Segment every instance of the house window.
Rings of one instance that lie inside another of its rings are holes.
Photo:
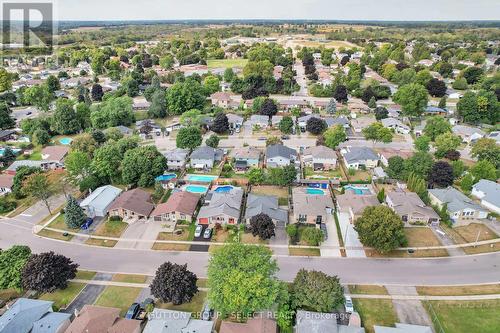
[[[298,222],[306,222],[307,220],[307,215],[303,215],[299,214],[298,218]]]
[[[316,219],[316,224],[321,224],[322,222],[322,216],[317,216]]]

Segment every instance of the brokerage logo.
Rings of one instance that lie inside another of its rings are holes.
[[[2,5],[2,46],[3,50],[14,49],[23,49],[27,51],[34,49],[43,50],[43,53],[51,53],[53,45],[54,24],[53,5],[52,1],[38,2],[23,2],[1,1]]]

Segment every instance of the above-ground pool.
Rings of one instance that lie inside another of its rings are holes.
[[[307,188],[306,191],[307,194],[316,195],[325,195],[324,191],[322,189],[312,188]]]
[[[21,149],[16,148],[12,148],[13,153],[17,155],[21,150]],[[7,148],[0,148],[0,156],[3,156],[5,152],[5,149]]]
[[[200,182],[204,182],[209,183],[218,178],[218,176],[212,175],[200,175],[190,174],[186,176],[186,180],[191,181]]]
[[[170,173],[172,174],[164,174],[159,176],[154,179],[157,181],[168,181],[177,177],[178,176],[174,173]]]
[[[208,187],[207,186],[197,185],[187,185],[183,187],[183,190],[189,192],[199,194],[204,194],[208,191]]]
[[[59,139],[59,142],[64,145],[70,145],[73,140],[71,138],[67,137]]]
[[[214,192],[219,193],[227,193],[234,189],[234,186],[228,185],[224,185],[222,186],[218,186],[214,191]]]
[[[371,190],[369,188],[365,187],[355,186],[351,185],[348,185],[344,186],[345,191],[346,190],[352,190],[355,194],[360,195],[365,195],[372,194]]]

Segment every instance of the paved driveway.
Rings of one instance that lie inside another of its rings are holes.
[[[331,247],[339,247],[339,241],[336,224],[334,218],[332,214],[327,214],[326,229],[327,227],[327,239],[322,243],[320,248],[321,256],[330,257],[341,257],[340,249]]]
[[[359,257],[363,258],[367,256],[366,255],[363,249],[351,249],[348,247],[363,247],[363,246],[359,239],[358,233],[354,230],[353,225],[349,222],[349,218],[347,213],[338,213],[338,218],[344,244],[346,248],[346,257]]]
[[[120,248],[129,248],[147,250],[151,249],[158,236],[159,233],[165,231],[173,231],[160,222],[147,222],[144,220],[140,220],[142,221],[137,221],[129,225],[120,238],[127,239],[136,239],[141,241],[118,241],[115,247]]]
[[[287,255],[289,254],[288,247],[288,236],[287,234],[284,226],[276,226],[275,231],[275,236],[270,239],[269,242],[270,245],[286,245],[286,247],[282,247],[272,248],[273,251],[275,255]]]
[[[76,310],[80,311],[84,305],[90,304],[94,304],[97,299],[106,287],[107,286],[101,285],[97,285],[87,284],[84,288],[71,304],[63,311],[67,313],[74,314]],[[102,273],[97,273],[93,279],[93,280],[106,281],[110,281],[112,277],[112,274]]]
[[[428,326],[433,328],[433,323],[424,307],[423,306],[421,300],[402,300],[394,299],[392,301],[397,315],[399,319],[399,322],[408,324]],[[412,286],[386,286],[387,291],[392,295],[418,295],[416,288]]]

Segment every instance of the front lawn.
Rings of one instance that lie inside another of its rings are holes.
[[[141,284],[146,283],[147,278],[148,277],[144,275],[126,274],[114,274],[112,278],[112,281],[117,282],[132,283],[136,283]]]
[[[183,241],[193,240],[190,236],[192,228],[194,234],[195,225],[193,222],[189,227],[189,229],[183,228],[179,230],[183,231],[179,234],[167,232],[160,232],[157,237],[157,240]],[[173,251],[188,251],[191,245],[187,244],[175,244],[167,243],[155,242],[152,249],[156,250]]]
[[[171,303],[161,303],[155,304],[155,307],[163,309],[167,309],[177,311],[189,312],[196,316],[201,312],[204,303],[207,295],[207,291],[199,291],[193,298],[190,303],[186,303],[179,305],[174,305]]]
[[[119,238],[128,226],[128,224],[122,221],[114,221],[108,220],[105,222],[100,224],[96,230],[94,231],[92,235],[97,236]],[[116,240],[111,240],[99,239],[89,238],[85,243],[89,245],[95,245],[107,247],[111,247],[115,246],[117,242]]]
[[[56,312],[58,309],[65,308],[71,304],[71,303],[86,285],[82,283],[69,282],[67,288],[62,290],[57,290],[51,293],[45,293],[39,297],[40,300],[53,301]]]
[[[499,318],[500,308],[500,300],[490,300],[486,301],[435,301],[429,302],[431,315],[435,313],[440,324],[434,324],[437,328],[441,326],[445,333],[469,333],[473,332],[490,333],[495,333],[500,332],[500,322]]]
[[[124,316],[131,304],[135,302],[141,291],[141,288],[111,286],[107,286],[97,299],[95,305],[107,307],[121,308],[120,315]]]
[[[354,309],[358,312],[360,316],[362,321],[362,325],[365,329],[367,333],[374,333],[374,325],[393,327],[395,323],[399,321],[394,308],[391,300],[379,299],[353,299]]]
[[[490,240],[498,238],[498,235],[485,225],[480,223],[472,223],[466,226],[462,226],[451,228],[445,228],[446,233],[449,235],[456,244],[473,243],[477,240],[479,241]],[[500,250],[500,243],[495,243],[497,244],[483,245],[475,247],[474,246],[463,248],[465,253],[470,254],[474,254],[488,252],[494,252]]]

